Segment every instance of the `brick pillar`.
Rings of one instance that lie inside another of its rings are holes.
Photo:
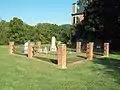
[[[33,43],[29,43],[28,48],[28,57],[31,58],[33,57],[34,53],[34,44]]]
[[[14,42],[9,42],[9,53],[12,54],[14,53]]]
[[[104,43],[104,57],[109,57],[109,43]]]
[[[67,68],[66,65],[66,44],[62,44],[58,45],[58,64],[62,69],[66,69]]]
[[[93,60],[93,47],[94,43],[92,42],[91,42],[87,44],[87,47],[86,56],[88,60]]]
[[[81,52],[81,42],[77,42],[76,45],[76,52],[79,53]]]
[[[37,52],[40,53],[42,52],[40,52],[41,50],[41,42],[39,42],[41,41],[37,42]]]
[[[61,63],[61,52],[62,48],[60,43],[58,46],[58,64],[60,67]]]
[[[90,49],[89,56],[89,60],[93,60],[93,47],[94,43],[92,42],[89,43]]]
[[[86,50],[86,58],[89,59],[89,53],[90,49],[89,51],[90,47],[88,42]]]

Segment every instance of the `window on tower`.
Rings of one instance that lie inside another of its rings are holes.
[[[76,19],[77,18],[73,17],[73,24],[75,24]]]

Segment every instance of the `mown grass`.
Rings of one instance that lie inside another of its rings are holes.
[[[21,56],[17,55],[9,55],[8,51],[8,47],[4,46],[0,46],[0,90],[120,90],[120,57],[119,55],[111,54],[110,58],[108,59],[98,59],[93,61],[89,61],[83,64],[79,64],[69,67],[65,70],[61,70],[57,68],[57,66],[53,64],[42,60],[36,61],[36,59],[29,59],[26,57]]]

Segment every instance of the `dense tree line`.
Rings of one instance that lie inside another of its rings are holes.
[[[13,18],[13,19],[8,22],[4,20],[1,20],[0,23],[0,44],[8,44],[9,41],[13,41],[17,44],[22,44],[28,41],[28,40],[36,42],[36,41],[40,40],[43,44],[47,44],[51,42],[51,37],[54,36],[55,36],[57,41],[62,41],[64,43],[68,43],[69,40],[70,42],[70,35],[71,25],[67,24],[61,25],[52,24],[48,23],[38,23],[37,25],[33,26],[31,26],[27,24],[20,19],[16,17]]]
[[[18,44],[22,44],[29,40],[35,42],[39,40],[46,44],[50,43],[52,35],[53,36],[55,36],[57,40],[57,41],[61,41],[64,43],[68,44],[72,43],[72,46],[75,46],[76,41],[86,41],[84,42],[94,41],[94,42],[99,40],[101,42],[108,42],[110,43],[110,47],[116,49],[114,48],[120,49],[120,4],[119,0],[78,0],[78,6],[82,7],[81,6],[81,4],[84,8],[84,13],[83,11],[84,16],[84,20],[80,23],[73,26],[69,25],[70,24],[59,25],[47,23],[38,23],[37,25],[33,26],[31,26],[27,24],[20,19],[15,17],[9,22],[3,21],[5,20],[0,21],[0,35],[1,39],[0,40],[0,44],[6,44],[10,41],[13,41]],[[81,9],[80,7],[79,9]]]
[[[85,0],[79,0],[77,1],[81,4],[78,5],[80,5],[84,5],[84,9],[85,8],[83,13],[84,15],[84,19],[81,23],[74,26],[73,27],[72,29],[73,31],[72,37],[73,41],[81,40],[88,41],[93,41],[98,40],[102,42],[109,42],[111,47],[112,48],[117,49],[119,48],[120,50],[120,1],[118,0],[86,0],[86,2],[83,2],[83,1]],[[82,2],[84,3],[82,4]]]

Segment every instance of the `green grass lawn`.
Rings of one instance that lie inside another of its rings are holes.
[[[120,90],[120,55],[111,54],[110,58],[109,59],[105,59],[99,60],[89,61],[83,64],[78,64],[73,66],[69,66],[66,70],[62,70],[58,69],[56,65],[42,60],[37,61],[37,59],[28,59],[27,57],[16,55],[9,55],[8,48],[9,47],[4,46],[0,46],[0,90]]]

